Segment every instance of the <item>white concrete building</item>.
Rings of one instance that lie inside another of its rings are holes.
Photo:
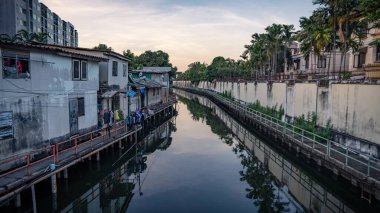
[[[99,77],[100,87],[100,96],[99,98],[100,110],[107,111],[112,110],[115,114],[115,112],[120,110],[123,114],[124,118],[128,113],[128,98],[126,94],[127,90],[128,80],[128,65],[129,59],[122,55],[112,51],[94,51],[102,57],[106,57],[109,61],[100,63]]]
[[[318,55],[312,53],[307,57],[300,51],[300,42],[293,42],[289,47],[291,51],[292,59],[292,63],[290,66],[286,66],[285,74],[289,74],[291,79],[301,79],[308,80],[322,78],[329,76],[332,78],[337,76],[341,72],[347,70],[348,64],[348,55],[342,57],[342,53],[338,50],[334,52],[325,52]],[[343,58],[346,57],[346,59]]]
[[[1,58],[0,71],[0,159],[16,153],[34,149],[58,142],[71,136],[97,128],[98,121],[97,114],[97,92],[99,88],[99,62],[109,60],[105,57],[97,56],[76,48],[46,45],[35,45],[0,43],[0,54]]]
[[[169,74],[171,71],[171,67],[144,67],[141,69],[137,70],[133,70],[131,71],[133,79],[137,79],[143,77],[154,81],[161,85],[161,90],[156,87],[151,90],[147,91],[146,102],[147,106],[148,105],[162,101],[162,102],[166,102],[167,101],[169,96],[170,82]],[[151,100],[147,100],[150,96]],[[157,93],[159,96],[155,97]]]
[[[371,79],[380,80],[380,45],[371,44],[374,40],[380,38],[380,29],[371,29],[367,37],[363,42],[362,47],[356,52],[349,51],[349,71],[353,73],[358,73],[362,74],[365,73],[366,79]]]

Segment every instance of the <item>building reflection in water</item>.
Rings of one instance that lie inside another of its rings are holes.
[[[212,132],[217,134],[223,142],[231,146],[233,152],[240,158],[242,166],[242,170],[240,171],[241,181],[245,181],[249,186],[246,190],[246,197],[253,200],[253,204],[257,206],[260,212],[354,212],[347,204],[335,196],[333,192],[308,175],[299,167],[293,164],[246,129],[211,101],[209,99],[186,92],[180,90],[176,90],[179,100],[185,104],[191,113],[194,120],[204,122],[211,127]]]
[[[153,131],[139,143],[136,150],[133,146],[128,152],[121,155],[122,159],[117,159],[115,164],[112,166],[108,165],[104,166],[104,170],[111,170],[109,171],[98,171],[106,175],[96,180],[92,177],[87,177],[91,179],[81,179],[80,183],[84,185],[89,182],[96,183],[96,184],[90,187],[86,187],[85,192],[77,196],[70,196],[76,200],[67,200],[71,198],[66,198],[64,203],[69,203],[60,210],[63,212],[97,212],[101,209],[102,212],[126,212],[126,211],[133,196],[136,196],[134,192],[138,192],[138,196],[143,196],[141,174],[147,171],[146,156],[152,153],[156,150],[166,150],[170,145],[172,140],[171,136],[171,132],[176,130],[173,119],[163,124]],[[72,191],[67,193],[71,195]]]

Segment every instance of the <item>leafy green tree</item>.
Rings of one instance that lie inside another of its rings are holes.
[[[112,47],[110,47],[105,44],[100,44],[96,46],[92,49],[104,51],[113,51]]]
[[[138,68],[137,64],[136,59],[137,58],[133,52],[130,52],[132,51],[128,49],[127,51],[123,51],[123,55],[128,58],[130,59],[130,60],[128,64],[129,68],[132,69],[136,69]]]
[[[175,76],[176,76],[177,67],[173,66],[170,62],[169,58],[169,54],[161,50],[155,51],[148,50],[136,57],[136,68],[141,67],[151,67],[149,66],[158,67],[171,67],[171,70],[170,75],[171,79]]]
[[[366,21],[369,23],[369,29],[375,28],[380,29],[380,2],[375,0],[360,0],[359,6],[359,10],[361,15],[364,19]],[[371,45],[380,45],[380,38],[375,38]]]

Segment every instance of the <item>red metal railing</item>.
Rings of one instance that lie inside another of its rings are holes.
[[[31,167],[43,161],[49,161],[52,163],[56,163],[60,161],[59,156],[68,151],[75,149],[75,154],[77,154],[78,148],[82,147],[88,143],[93,144],[94,140],[98,138],[102,137],[102,143],[105,143],[108,138],[106,134],[107,132],[105,126],[104,128],[96,130],[80,135],[71,138],[55,144],[39,149],[35,150],[15,156],[0,162],[0,168],[9,167],[9,171],[0,174],[0,178],[4,177],[24,169],[26,170],[26,174],[27,176],[31,175]],[[110,129],[110,136],[120,135],[127,132],[126,125],[124,121],[118,122]],[[38,155],[42,155],[42,157],[38,157]]]
[[[4,169],[4,173],[0,174],[0,178],[13,174],[21,170],[25,169],[25,175],[31,175],[31,167],[36,164],[46,161],[50,163],[57,163],[61,160],[60,156],[69,151],[74,149],[74,155],[78,154],[78,150],[87,144],[91,144],[91,148],[93,145],[95,140],[101,140],[99,144],[103,144],[107,142],[107,139],[120,135],[122,135],[128,131],[125,120],[119,122],[115,122],[115,125],[108,132],[106,126],[100,129],[94,130],[84,134],[75,136],[71,138],[43,148],[35,150],[15,156],[11,157],[0,162],[0,168]],[[167,104],[166,102],[167,108],[174,101],[171,97]]]

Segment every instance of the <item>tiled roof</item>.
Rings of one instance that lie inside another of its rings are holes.
[[[70,47],[54,45],[50,45],[38,43],[16,43],[0,42],[0,48],[11,49],[31,50],[44,51],[63,56],[70,57],[74,57],[85,58],[89,60],[100,61],[108,61],[108,58],[106,57],[102,54],[100,54],[95,51],[89,51],[89,49],[79,48]]]

